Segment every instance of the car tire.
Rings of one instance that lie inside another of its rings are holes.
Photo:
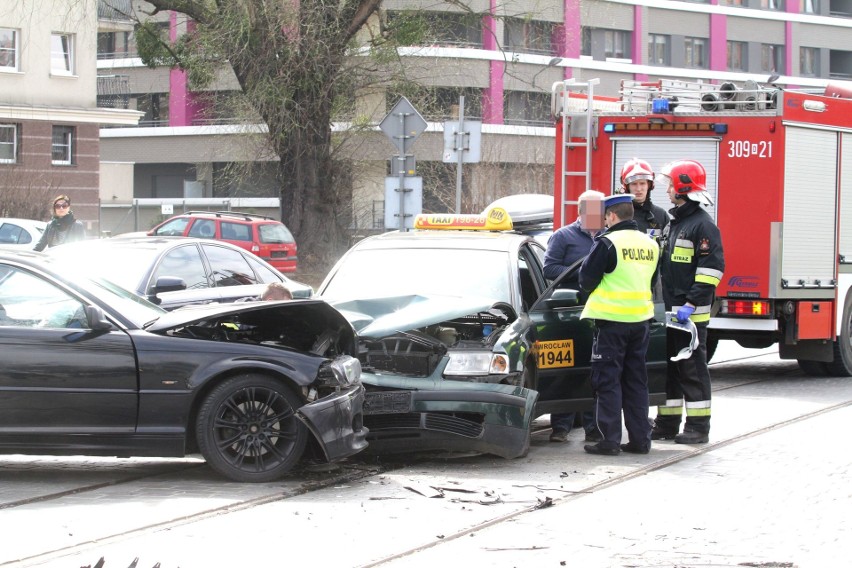
[[[268,482],[278,479],[295,466],[305,450],[308,434],[307,428],[295,414],[302,402],[285,384],[267,375],[247,374],[228,379],[217,386],[206,396],[200,407],[196,424],[196,437],[201,454],[213,469],[232,480],[240,482]]]

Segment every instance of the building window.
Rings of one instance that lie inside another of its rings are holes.
[[[137,57],[134,33],[127,31],[120,31],[118,32],[104,32],[98,33],[97,40],[97,59],[111,59]]]
[[[509,124],[515,124],[552,126],[552,122],[550,106],[550,93],[546,93],[519,91],[508,91],[504,99],[504,123]]]
[[[71,165],[73,162],[74,128],[70,126],[53,126],[52,133],[52,165]]]
[[[628,31],[612,30],[605,30],[605,58],[626,58],[630,57],[629,47],[630,41],[630,35]]]
[[[17,162],[18,142],[18,130],[17,125],[0,124],[0,163],[8,164]]]
[[[592,29],[584,25],[581,29],[581,55],[592,57]]]
[[[19,35],[17,30],[6,28],[0,28],[0,71],[19,71],[19,47],[18,43],[19,39]]]
[[[800,13],[815,14],[819,13],[820,7],[819,0],[799,0],[799,9]]]
[[[51,73],[55,75],[73,75],[75,71],[74,66],[74,36],[70,34],[56,34],[51,34]]]
[[[707,49],[707,40],[703,38],[696,38],[686,37],[684,40],[684,46],[685,50],[684,57],[685,66],[691,68],[707,68],[707,63],[706,55]]]
[[[656,34],[649,34],[648,47],[648,65],[670,65],[670,47],[669,36]]]
[[[421,45],[443,47],[482,47],[482,20],[479,14],[436,12],[407,10],[405,11],[388,11],[385,25],[389,28],[398,30],[401,34],[402,45]]]
[[[727,41],[727,69],[730,71],[743,71],[747,70],[747,42],[731,41]]]
[[[799,74],[803,76],[818,76],[819,72],[819,56],[817,48],[809,47],[800,47],[800,67]]]
[[[737,6],[741,7],[747,5],[747,1],[745,0],[720,0],[720,4],[732,6]]]
[[[515,18],[506,18],[504,29],[504,42],[506,50],[540,54],[553,54],[552,43],[553,24],[548,22]]]
[[[136,95],[136,110],[146,113],[139,121],[139,126],[164,126],[168,125],[169,117],[169,93],[151,93]]]
[[[760,8],[766,10],[776,10],[776,11],[781,9],[782,0],[760,0]]]
[[[761,71],[768,73],[783,73],[785,69],[784,58],[785,51],[784,46],[780,45],[766,44],[761,44]]]

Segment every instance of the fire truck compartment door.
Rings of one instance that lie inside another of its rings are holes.
[[[803,127],[789,126],[786,130],[786,147],[783,224],[781,238],[781,280],[787,282],[786,287],[832,288],[835,277],[837,230],[836,222],[837,210],[837,166],[838,132]]]
[[[622,165],[632,158],[639,157],[649,162],[656,173],[663,165],[674,160],[687,158],[699,161],[705,168],[707,176],[707,189],[712,195],[714,203],[718,203],[717,194],[717,182],[719,151],[719,138],[690,138],[686,142],[683,137],[658,137],[627,138],[613,138],[614,146],[613,154],[614,158],[612,179],[614,184],[620,189],[620,173]],[[670,206],[664,190],[654,191],[654,202],[666,209]],[[716,221],[716,211],[715,207],[704,208]]]
[[[841,166],[840,195],[841,210],[839,215],[840,221],[840,246],[839,253],[843,258],[843,264],[852,265],[852,133],[847,132],[842,134]]]

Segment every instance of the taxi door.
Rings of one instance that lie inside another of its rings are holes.
[[[577,273],[581,262],[578,262],[562,274],[542,295],[530,310],[529,316],[533,324],[534,338],[532,347],[537,369],[537,384],[535,388],[540,392],[537,414],[561,411],[566,412],[591,409],[593,402],[593,394],[590,381],[590,364],[592,348],[593,322],[580,319],[587,294],[580,289]]]

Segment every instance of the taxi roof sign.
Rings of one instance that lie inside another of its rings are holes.
[[[420,214],[415,217],[414,224],[414,229],[445,230],[467,230],[500,231],[511,230],[513,226],[512,220],[507,211],[500,207],[494,207],[487,210],[482,214]]]

